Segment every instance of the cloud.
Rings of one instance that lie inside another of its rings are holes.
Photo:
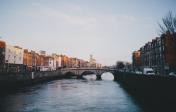
[[[30,16],[47,19],[47,23],[49,19],[50,22],[55,22],[55,24],[60,24],[60,23],[78,27],[83,30],[88,31],[94,31],[103,29],[102,25],[104,28],[106,30],[112,29],[109,27],[115,27],[118,29],[124,28],[126,26],[132,25],[136,23],[138,20],[136,17],[127,15],[105,14],[88,14],[84,13],[84,9],[78,5],[69,3],[70,4],[66,4],[60,8],[55,8],[44,5],[37,3],[33,3],[33,9],[28,10],[28,12],[27,14]],[[26,14],[26,12],[24,13]]]
[[[22,13],[24,14],[36,18],[41,18],[46,19],[52,22],[59,23],[63,23],[77,26],[82,28],[83,29],[88,30],[92,30],[93,27],[96,27],[97,19],[95,16],[84,15],[82,14],[77,14],[77,12],[81,11],[81,8],[79,6],[75,5],[73,5],[69,4],[68,6],[64,7],[65,8],[68,10],[64,10],[53,8],[36,3],[34,4],[33,5],[33,9],[28,10],[26,14],[26,11]],[[67,12],[70,10],[72,10],[73,13]],[[69,10],[67,7],[69,6]]]

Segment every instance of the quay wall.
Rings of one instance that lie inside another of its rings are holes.
[[[116,77],[115,80],[119,83],[121,87],[125,89],[132,97],[136,98],[139,103],[140,101],[140,104],[145,104],[145,108],[150,109],[156,109],[156,111],[167,111],[171,109],[171,110],[175,108],[176,100],[176,78],[175,76],[161,75],[142,75],[129,73],[117,72],[115,73]],[[151,110],[146,110],[149,111]]]
[[[46,71],[34,72],[18,73],[0,73],[0,87],[3,88],[1,87],[6,88],[11,87],[22,86],[29,85],[41,82],[46,81],[62,78],[65,76],[58,70],[56,71]]]

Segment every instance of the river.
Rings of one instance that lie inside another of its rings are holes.
[[[29,87],[21,88],[15,91],[16,92],[11,92],[0,96],[0,112],[140,112],[143,110],[130,95],[120,86],[117,82],[113,81],[112,74],[108,73],[104,73],[102,77],[103,80],[99,81],[96,80],[96,76],[94,75],[83,77],[86,79],[68,79],[56,80],[35,85]]]

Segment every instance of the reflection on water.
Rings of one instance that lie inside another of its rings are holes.
[[[113,81],[109,81],[109,80],[104,74],[102,78],[104,80],[100,81],[96,81],[96,76],[94,75],[90,75],[92,76],[86,76],[85,80],[70,79],[58,80],[52,81],[47,83],[36,85],[34,86],[21,89],[12,94],[8,94],[0,97],[0,108],[2,112],[6,111],[9,112],[140,112],[141,108],[135,102],[119,85],[119,84]]]
[[[106,72],[108,73],[103,73],[101,76],[102,80],[112,80],[110,81],[114,80],[114,77],[112,73]],[[95,74],[91,74],[83,76],[84,79],[91,80],[96,80],[96,78],[97,78]]]
[[[84,79],[89,80],[95,81],[97,77],[96,76],[95,74],[91,74],[89,75],[83,76]]]
[[[114,80],[114,77],[112,73],[107,72],[107,73],[102,74],[101,78],[103,79],[101,80]]]

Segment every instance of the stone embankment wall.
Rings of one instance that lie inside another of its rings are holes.
[[[0,73],[0,87],[6,87],[21,86],[28,85],[44,81],[54,80],[55,79],[62,78],[65,76],[59,71],[46,71],[42,72],[36,72],[20,73]]]

